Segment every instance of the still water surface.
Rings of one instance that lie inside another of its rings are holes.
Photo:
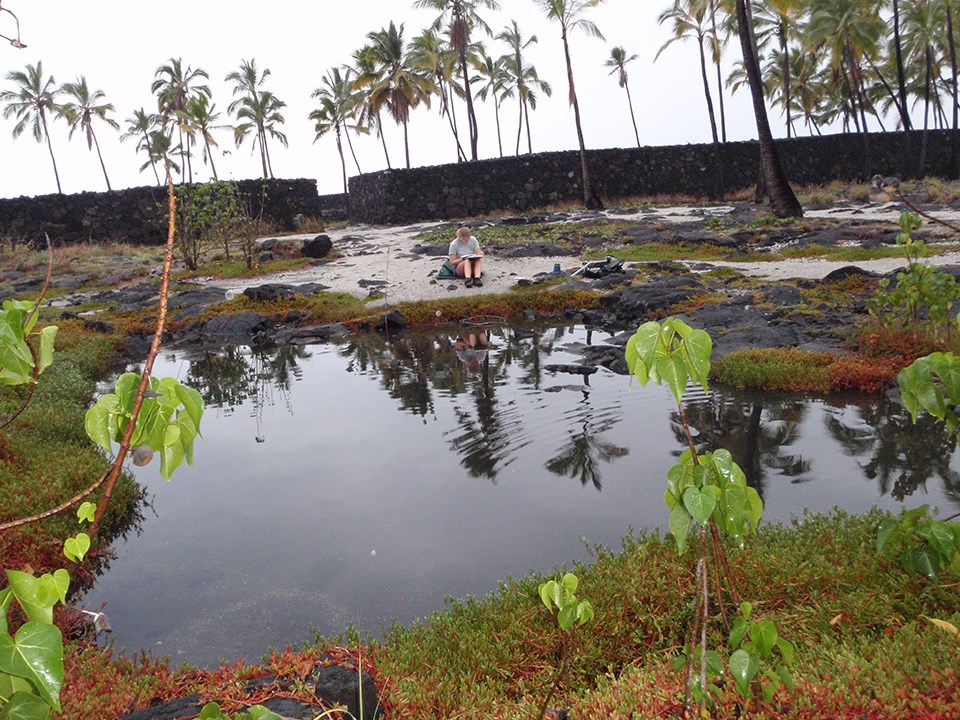
[[[444,607],[444,597],[482,596],[496,589],[500,580],[589,558],[583,542],[616,548],[628,530],[666,528],[665,475],[683,448],[674,401],[665,388],[640,386],[603,368],[589,379],[548,369],[548,365],[576,362],[576,345],[606,343],[610,337],[573,326],[528,334],[493,325],[486,357],[457,352],[458,334],[409,335],[390,342],[371,336],[334,344],[255,351],[245,347],[197,355],[169,352],[158,358],[155,375],[176,377],[201,391],[207,404],[193,466],[180,468],[168,484],[159,477],[158,461],[136,473],[152,501],[138,530],[116,545],[117,558],[82,601],[90,609],[105,608],[113,627],[113,642],[131,653],[141,648],[202,667],[242,657],[252,662],[270,650],[309,639],[311,628],[334,635],[351,624],[374,635],[394,621],[407,623]],[[687,413],[702,442],[728,447],[765,500],[765,521],[784,521],[805,511],[892,509],[928,502],[952,513],[960,509],[960,463],[940,427],[929,422],[913,426],[900,404],[883,399],[842,396],[820,399],[744,395],[713,387],[709,396],[691,391]]]

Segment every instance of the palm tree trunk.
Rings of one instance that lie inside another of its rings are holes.
[[[952,113],[952,132],[950,147],[950,155],[948,171],[950,179],[956,179],[960,173],[960,128],[958,128],[958,69],[956,47],[953,28],[952,6],[947,2],[946,12],[947,24],[947,34],[949,46],[949,52],[951,67]]]
[[[265,142],[265,133],[262,127],[258,126],[257,137],[259,143],[262,166],[263,178],[268,179],[269,175]]]
[[[516,150],[515,154],[519,157],[519,149],[523,125],[524,108],[525,102],[522,93],[517,93],[520,95],[519,100],[519,118],[516,145]]]
[[[928,145],[929,123],[930,97],[930,90],[932,70],[932,56],[931,49],[928,45],[925,52],[926,67],[925,72],[924,99],[924,122],[918,166],[918,176],[923,177],[925,172],[926,156]]]
[[[628,104],[629,108],[634,131],[635,131],[635,137],[637,142],[638,148],[641,147],[638,131],[635,119],[634,110],[632,104],[632,100],[630,92],[628,83],[625,83],[624,87],[628,98]]]
[[[148,152],[148,157],[150,161],[152,169],[153,169],[158,186],[162,184],[156,166],[156,159],[151,149],[150,151],[150,139],[148,134],[144,131],[144,136],[145,146]]]
[[[471,154],[472,160],[476,161],[478,157],[477,152],[478,138],[477,121],[476,119],[470,86],[469,73],[466,60],[466,48],[460,51],[460,62],[467,108],[469,133],[470,134]]]
[[[208,157],[209,157],[214,181],[219,181],[218,176],[209,142],[206,136],[204,138],[206,152]]]
[[[804,214],[802,208],[787,180],[771,132],[764,102],[762,81],[757,58],[756,43],[753,33],[751,12],[746,0],[736,0],[736,12],[741,49],[750,87],[757,127],[762,170],[765,178],[773,212],[778,217],[800,217]]]
[[[906,135],[907,145],[909,148],[910,137],[909,132],[912,128],[908,110],[906,85],[902,53],[902,46],[900,34],[899,1],[893,0],[894,40],[897,72],[898,92],[898,110],[901,120],[902,127]]]
[[[47,125],[45,116],[41,111],[41,119],[43,127],[44,136],[46,140],[54,171],[58,190],[58,194],[63,194],[62,191],[58,172]]]
[[[457,162],[466,161],[466,155],[460,142],[456,125],[455,118],[450,110],[452,104],[449,98],[449,90],[446,85],[440,77],[438,77],[438,86],[440,90],[441,104],[441,115],[445,116],[454,138],[457,152]]]
[[[578,100],[576,94],[572,69],[572,65],[565,27],[562,36],[567,70],[570,102],[573,106],[580,153],[584,201],[586,209],[603,209],[603,204],[592,188],[581,123]]]
[[[719,139],[711,94],[709,88],[709,83],[707,74],[706,61],[702,37],[699,42],[699,48],[701,71],[704,90],[711,128],[713,143],[715,144],[719,143]]]
[[[91,136],[95,145],[98,156],[105,179],[108,191],[108,192],[112,191],[112,190],[100,149],[98,141],[95,134],[91,129]]]
[[[339,156],[340,156],[342,172],[343,192],[345,203],[347,219],[349,223],[350,217],[350,209],[348,187],[348,183],[345,160],[342,148],[341,137],[341,132],[339,124],[335,127],[336,137],[336,142]]]
[[[358,174],[361,175],[363,174],[356,156],[352,143],[349,132],[345,130],[345,134],[347,141],[348,146],[357,169]]]
[[[408,131],[408,123],[406,119],[404,119],[403,124],[404,138],[404,142],[406,165],[406,169],[410,169],[410,156],[409,152]]]
[[[388,170],[392,169],[387,146],[383,132],[382,121],[379,113],[377,113],[375,117],[376,117],[377,132],[380,138],[385,155],[385,159]]]
[[[723,95],[723,89],[721,68],[719,56],[715,62],[717,81],[717,87],[720,115],[720,125],[722,142],[727,143],[725,115],[725,103]],[[714,43],[719,43],[717,34],[716,17],[716,2],[711,0],[710,4],[711,22],[711,29]]]
[[[782,56],[781,73],[784,91],[787,137],[789,140],[792,136],[791,95],[791,80],[789,50],[787,41],[786,26],[786,17],[782,14],[779,19],[778,34]]]
[[[501,130],[499,118],[499,104],[497,101],[496,97],[494,97],[495,107],[495,120],[496,124],[497,136],[499,155],[500,158],[503,158],[503,154],[501,134]]]
[[[528,154],[532,154],[532,143],[530,126],[529,119],[529,104],[525,101],[523,108],[524,118],[524,122],[526,129],[526,134],[528,142]]]

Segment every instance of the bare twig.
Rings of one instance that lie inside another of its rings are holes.
[[[91,494],[101,486],[109,474],[109,470],[103,473],[95,483],[71,498],[65,501],[56,507],[31,516],[15,520],[0,524],[0,533],[13,528],[42,520],[59,514],[66,511],[78,502],[82,500]]]
[[[896,192],[901,201],[913,210],[925,218],[936,224],[942,225],[952,230],[957,233],[960,233],[960,227],[952,224],[942,219],[927,213],[905,196],[899,186],[896,186]]]

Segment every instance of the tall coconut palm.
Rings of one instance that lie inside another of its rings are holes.
[[[447,121],[454,138],[458,161],[467,159],[460,141],[452,98],[454,94],[462,95],[462,90],[452,81],[458,61],[456,53],[439,36],[434,30],[428,28],[412,40],[409,52],[409,57],[411,64],[431,74],[437,87],[437,94],[440,100],[439,112]]]
[[[471,31],[476,27],[480,27],[489,35],[491,30],[477,13],[478,7],[493,10],[499,10],[499,3],[495,0],[416,0],[414,7],[432,9],[442,11],[433,24],[434,30],[438,30],[446,24],[449,32],[450,46],[459,58],[463,89],[463,96],[466,101],[472,160],[477,160],[478,134],[478,126],[473,103],[468,63],[468,53]]]
[[[658,24],[671,23],[673,34],[659,49],[654,57],[654,63],[666,49],[675,42],[685,40],[692,37],[696,40],[698,46],[703,89],[706,101],[713,142],[719,144],[719,138],[712,97],[707,72],[706,47],[710,33],[707,15],[708,7],[699,0],[674,0],[674,4],[658,16]]]
[[[176,123],[179,135],[181,162],[181,169],[186,168],[188,182],[192,182],[192,165],[190,161],[185,133],[187,125],[187,108],[189,100],[198,95],[212,96],[208,85],[196,84],[202,79],[209,79],[207,72],[201,68],[184,67],[182,58],[170,58],[167,63],[158,67],[155,72],[155,78],[151,86],[151,92],[158,98],[158,108],[165,125],[172,120]]]
[[[787,136],[789,139],[793,134],[792,109],[791,55],[790,40],[797,37],[799,15],[801,8],[800,0],[765,0],[761,2],[755,2],[753,15],[756,24],[755,31],[761,52],[771,38],[776,38],[776,49],[772,52],[777,61],[774,76],[778,77],[785,111]]]
[[[397,27],[392,20],[389,27],[368,33],[369,55],[378,71],[380,79],[369,85],[368,94],[371,108],[378,112],[385,107],[396,123],[403,126],[406,167],[410,167],[408,128],[411,111],[422,103],[430,106],[430,97],[437,90],[431,78],[412,65],[405,48],[403,37],[404,25]],[[361,88],[373,78],[357,78]]]
[[[254,135],[251,150],[259,149],[264,178],[272,178],[273,174],[268,142],[268,137],[272,137],[280,142],[286,148],[288,144],[287,137],[276,128],[285,122],[281,110],[287,105],[268,90],[263,88],[266,79],[271,73],[270,68],[258,69],[255,57],[248,60],[242,60],[239,70],[228,73],[225,77],[225,81],[233,83],[232,95],[236,98],[227,106],[228,113],[235,114],[238,120],[243,120],[235,127],[235,141],[238,148],[247,136]]]
[[[239,148],[246,137],[253,135],[251,152],[259,148],[264,178],[273,178],[272,162],[268,144],[268,137],[277,140],[284,147],[288,146],[287,136],[278,128],[286,122],[281,110],[287,105],[270,91],[260,90],[254,96],[241,98],[236,113],[238,123],[234,128],[235,145]]]
[[[837,91],[845,84],[850,99],[853,124],[864,134],[868,133],[867,120],[868,102],[864,81],[864,71],[865,57],[877,55],[879,39],[886,30],[886,25],[878,10],[876,0],[817,0],[812,4],[805,32],[807,45],[823,56],[831,68]]]
[[[519,101],[519,117],[515,152],[518,156],[522,130],[526,124],[528,147],[528,153],[532,153],[532,144],[529,120],[529,109],[536,109],[538,91],[549,97],[553,94],[549,83],[540,79],[535,66],[528,64],[523,54],[528,47],[538,42],[536,34],[524,39],[517,22],[514,21],[495,37],[509,45],[510,51],[501,58],[504,68],[510,77]]]
[[[625,49],[621,46],[616,46],[611,49],[610,58],[605,62],[605,66],[612,68],[609,74],[617,73],[618,81],[619,86],[625,89],[627,95],[629,110],[638,147],[640,147],[640,143],[628,81],[628,76],[626,70],[626,64],[638,58],[637,54],[631,55],[628,59]]]
[[[220,113],[215,111],[215,103],[211,103],[206,95],[199,95],[189,100],[187,108],[187,116],[190,129],[199,134],[204,146],[202,157],[204,164],[209,160],[214,181],[219,180],[213,157],[212,147],[219,147],[213,135],[214,130],[228,129],[232,126],[217,123],[220,117]]]
[[[764,95],[756,42],[753,32],[753,22],[748,0],[736,0],[736,12],[743,63],[748,77],[757,128],[762,171],[767,193],[770,197],[772,212],[778,217],[802,217],[803,210],[786,177],[772,136],[764,102]]]
[[[156,165],[158,159],[153,155],[150,133],[160,128],[160,119],[158,115],[149,113],[142,107],[133,112],[132,116],[126,119],[127,129],[120,137],[121,143],[131,138],[137,141],[135,152],[146,152],[149,161],[141,167],[141,172],[148,166],[152,167],[158,187],[162,183]]]
[[[354,88],[358,90],[358,123],[376,132],[384,152],[387,169],[392,169],[389,153],[383,130],[381,108],[373,106],[371,102],[371,88],[376,86],[383,78],[386,69],[379,67],[371,46],[366,45],[352,53],[354,64],[350,68],[355,76],[353,83]]]
[[[350,69],[343,75],[339,68],[330,68],[322,80],[322,86],[314,90],[310,97],[319,100],[320,106],[307,116],[314,122],[315,137],[314,142],[329,132],[334,132],[338,153],[340,157],[342,170],[343,190],[348,220],[350,216],[350,206],[345,158],[341,139],[344,134],[349,138],[349,131],[366,133],[369,129],[356,123],[355,118],[359,99],[353,88]]]
[[[93,125],[93,119],[97,118],[115,130],[119,130],[119,124],[107,115],[115,110],[111,103],[102,102],[106,96],[102,90],[90,90],[84,76],[80,76],[75,82],[62,84],[61,91],[71,100],[59,106],[57,113],[65,118],[70,126],[69,138],[72,139],[74,132],[78,129],[82,130],[86,138],[89,150],[96,148],[108,191],[112,190]]]
[[[38,143],[45,140],[53,167],[57,186],[57,192],[62,194],[60,180],[48,130],[47,116],[56,113],[57,107],[56,97],[62,92],[57,86],[53,77],[43,78],[42,62],[38,61],[36,65],[27,65],[25,71],[11,71],[7,73],[6,80],[14,83],[19,87],[15,90],[5,90],[0,93],[0,102],[6,103],[3,113],[4,118],[15,116],[17,121],[13,129],[13,137],[17,138],[29,127],[31,134]]]
[[[934,0],[919,0],[904,8],[902,19],[902,37],[906,62],[918,79],[922,78],[923,122],[923,132],[919,157],[919,175],[924,173],[931,108],[941,108],[940,94],[936,85],[936,80],[940,75],[941,55],[939,48],[946,18],[944,5]]]
[[[557,21],[560,25],[566,64],[570,104],[573,106],[580,153],[584,198],[585,206],[589,209],[602,209],[603,205],[599,197],[594,191],[591,183],[585,145],[583,137],[579,106],[576,93],[568,39],[570,31],[579,29],[591,36],[604,39],[602,34],[595,24],[582,16],[587,10],[601,4],[602,0],[536,0],[536,3],[549,19]]]
[[[493,101],[495,113],[495,122],[497,134],[499,157],[503,158],[503,152],[499,111],[500,104],[503,99],[511,97],[513,91],[510,85],[510,77],[504,67],[502,58],[496,60],[484,53],[481,63],[478,68],[480,78],[485,83],[477,90],[477,97],[485,102],[489,96]]]

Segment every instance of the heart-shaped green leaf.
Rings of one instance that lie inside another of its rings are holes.
[[[706,525],[716,505],[716,497],[711,486],[700,489],[691,486],[684,491],[683,498],[684,506],[693,518],[701,525]]]
[[[59,629],[52,625],[31,620],[21,626],[13,639],[7,634],[0,634],[0,671],[23,678],[31,682],[39,695],[50,707],[60,711],[59,695],[64,676],[62,638]]]

